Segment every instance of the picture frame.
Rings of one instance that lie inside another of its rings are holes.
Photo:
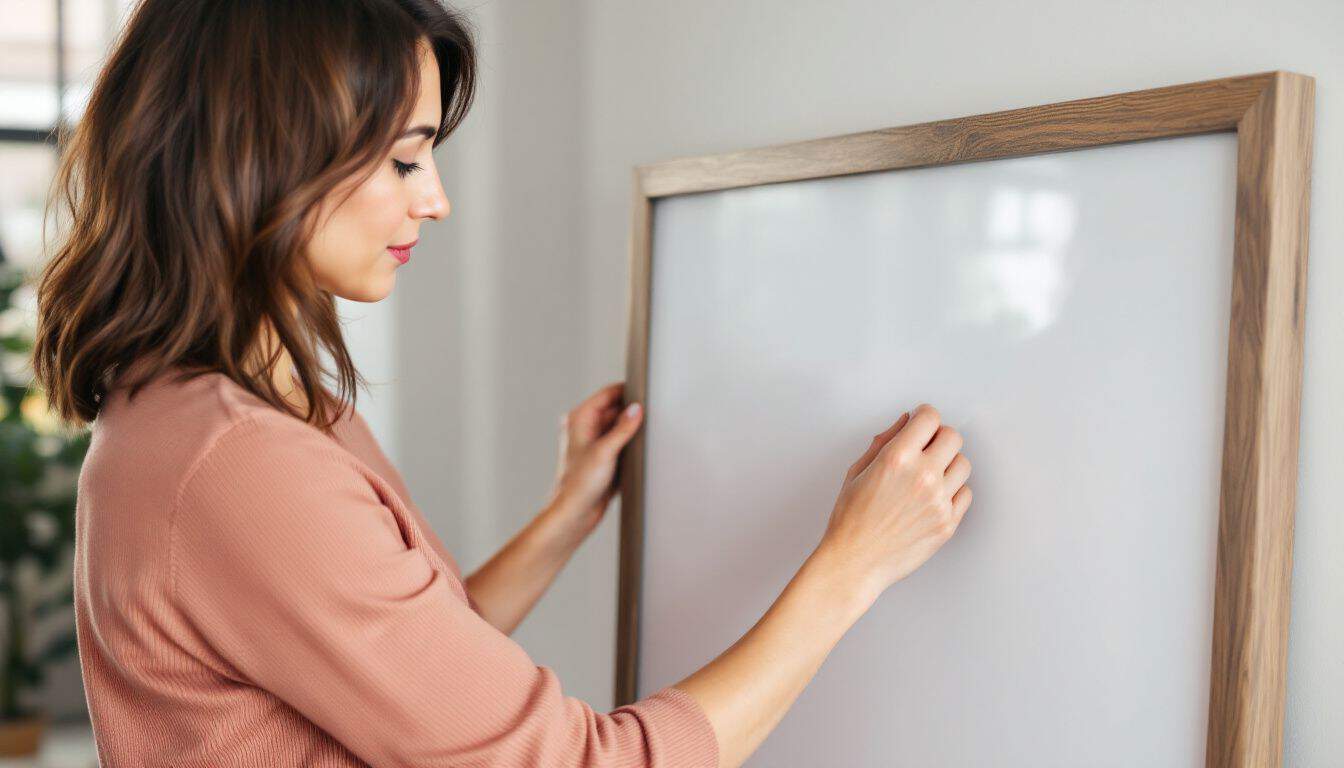
[[[1237,139],[1235,224],[1227,362],[1206,757],[1207,766],[1247,768],[1281,764],[1294,516],[1296,497],[1315,80],[1302,74],[1274,71],[1131,92],[636,166],[633,172],[626,400],[647,402],[653,201],[669,196],[842,175],[1016,157],[1215,132],[1235,132]],[[623,451],[620,462],[621,503],[615,699],[619,706],[636,700],[644,519],[645,439],[642,429]]]

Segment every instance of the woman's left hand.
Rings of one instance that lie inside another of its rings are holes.
[[[559,462],[550,508],[584,537],[591,532],[601,520],[610,501],[617,491],[614,481],[617,461],[622,449],[638,430],[642,422],[642,408],[634,403],[622,413],[621,406],[624,382],[616,382],[600,389],[561,418]]]

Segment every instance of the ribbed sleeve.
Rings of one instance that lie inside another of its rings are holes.
[[[519,645],[479,616],[448,581],[456,577],[434,566],[402,528],[409,523],[394,513],[354,459],[317,429],[280,414],[239,421],[218,436],[182,481],[170,521],[170,595],[177,609],[213,655],[212,664],[237,682],[268,690],[373,766],[532,766],[717,767],[718,747],[713,729],[697,701],[671,686],[635,703],[602,714],[565,693],[551,668],[536,665]]]

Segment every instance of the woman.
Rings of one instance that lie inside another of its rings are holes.
[[[341,339],[333,296],[371,303],[387,296],[424,223],[450,213],[431,152],[458,125],[471,104],[476,67],[470,27],[432,0],[146,0],[133,15],[103,70],[57,179],[73,223],[41,278],[35,372],[57,410],[71,422],[92,423],[93,441],[80,478],[75,572],[78,640],[86,692],[102,765],[245,766],[738,766],[779,721],[833,646],[887,586],[918,567],[952,534],[971,500],[961,438],[924,405],[878,434],[848,471],[821,541],[761,620],[731,648],[675,685],[604,714],[563,693],[556,677],[508,637],[607,508],[618,454],[643,421],[636,404],[618,414],[619,383],[600,390],[569,413],[552,501],[490,561],[465,579],[352,405],[358,377]],[[337,393],[323,385],[319,349],[334,361]]]

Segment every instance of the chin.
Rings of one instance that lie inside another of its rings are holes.
[[[395,277],[392,273],[385,276],[372,277],[358,286],[352,287],[335,294],[347,300],[365,303],[372,303],[380,301],[390,295],[395,284]]]
[[[372,291],[366,301],[370,303],[380,301],[386,298],[391,294],[395,284],[395,278],[390,276],[381,284],[377,290]]]

